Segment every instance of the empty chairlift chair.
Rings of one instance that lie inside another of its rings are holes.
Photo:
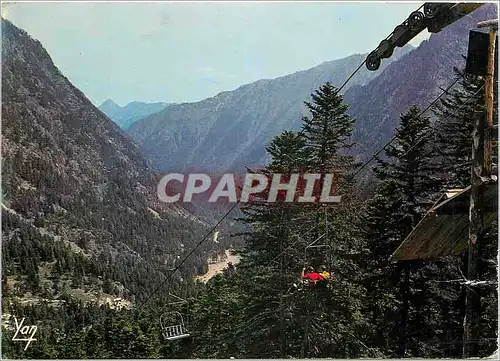
[[[164,326],[162,325],[163,335],[165,339],[171,341],[188,337],[190,337],[190,334],[189,334],[185,323],[181,313],[177,312],[176,313],[178,316],[178,321],[179,319],[180,323],[174,325]]]
[[[175,311],[171,311],[166,313],[170,316],[167,318],[170,325],[167,326],[164,321],[165,317],[165,313],[160,316],[160,324],[162,331],[162,333],[165,339],[171,341],[188,337],[190,337],[187,327],[189,322],[185,320],[181,312]],[[167,305],[168,307],[180,306],[188,304],[187,301],[169,292],[169,296],[177,299],[177,302],[172,302]]]

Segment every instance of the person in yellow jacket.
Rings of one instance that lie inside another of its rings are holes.
[[[318,273],[322,276],[324,280],[329,280],[330,278],[330,274],[327,270],[327,269],[325,265],[321,265],[323,266],[320,266],[320,269]]]

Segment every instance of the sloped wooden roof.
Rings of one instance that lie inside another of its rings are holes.
[[[426,215],[407,237],[390,258],[394,260],[402,260],[425,259],[437,258],[450,255],[457,255],[464,251],[467,247],[469,227],[469,216],[470,186],[461,190],[449,190],[442,195],[437,204],[432,207]],[[498,185],[496,183],[485,186],[484,197],[484,210],[485,226],[489,226],[498,216]]]

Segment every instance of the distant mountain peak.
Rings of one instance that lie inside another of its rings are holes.
[[[122,108],[111,99],[109,98],[105,100],[99,107],[106,106],[111,106],[120,108]]]
[[[170,105],[170,103],[164,102],[149,103],[137,101],[133,101],[122,107],[118,106],[115,102],[108,98],[98,107],[99,109],[124,130],[128,129],[133,123],[140,119],[149,115],[160,111]]]
[[[117,114],[123,109],[112,100],[108,98],[97,108],[100,110],[104,113],[109,117],[111,118]]]
[[[108,98],[109,99],[105,99],[107,100],[103,101],[101,105],[114,105],[118,107],[121,107],[112,100]]]

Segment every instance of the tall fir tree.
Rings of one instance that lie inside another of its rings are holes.
[[[313,212],[318,228],[315,239],[320,239],[324,248],[319,248],[319,254],[305,254],[306,262],[316,266],[318,262],[324,262],[331,270],[333,285],[329,292],[322,296],[322,310],[318,310],[316,315],[306,320],[307,333],[311,334],[311,326],[325,330],[322,343],[309,342],[305,344],[310,352],[303,352],[300,357],[326,357],[334,355],[338,357],[377,356],[363,345],[363,337],[352,338],[352,334],[359,334],[359,329],[366,327],[366,321],[361,312],[361,305],[359,301],[364,293],[363,282],[363,264],[366,257],[366,249],[361,230],[361,203],[355,193],[354,185],[351,178],[352,171],[356,165],[354,159],[348,152],[354,145],[350,141],[355,121],[347,113],[348,105],[344,103],[342,96],[331,83],[326,83],[312,94],[312,102],[305,103],[311,114],[303,117],[303,129],[301,133],[306,140],[306,148],[308,152],[308,170],[323,175],[332,173],[336,175],[336,192],[343,197],[341,203],[321,210],[317,209]],[[323,189],[323,178],[319,186]]]
[[[402,262],[395,264],[388,262],[390,256],[421,219],[436,196],[441,183],[435,174],[437,169],[433,163],[434,154],[428,139],[424,137],[431,130],[429,117],[420,116],[420,110],[416,107],[411,107],[406,114],[402,115],[400,125],[397,129],[395,141],[384,150],[385,159],[377,159],[377,165],[374,171],[380,182],[374,198],[370,202],[367,214],[367,237],[370,241],[370,252],[372,256],[368,265],[368,276],[366,280],[369,293],[369,306],[367,311],[374,326],[373,345],[388,355],[394,357],[402,357],[419,354],[417,350],[421,345],[423,336],[416,323],[424,317],[423,306],[414,302],[419,297],[425,296],[430,292],[421,281],[425,273],[430,271],[430,267],[425,268],[421,262]],[[390,325],[387,320],[397,320],[396,324]],[[417,288],[420,294],[416,295]]]
[[[295,247],[300,248],[304,240],[298,238],[302,227],[310,227],[311,222],[305,217],[303,208],[295,204],[282,202],[270,203],[253,202],[242,209],[245,216],[244,221],[252,226],[252,232],[248,235],[238,268],[238,283],[243,307],[239,312],[247,317],[235,328],[241,347],[241,356],[246,357],[285,357],[294,353],[290,346],[298,342],[293,319],[289,317],[288,306],[285,296],[298,277],[297,265],[301,263],[300,252],[295,252]],[[301,172],[306,159],[304,141],[297,133],[285,131],[271,142],[267,150],[272,157],[270,164],[259,172],[266,175],[279,174],[286,176],[293,172]],[[269,192],[263,192],[263,199],[267,198]]]
[[[484,98],[484,81],[481,77],[469,75],[454,68],[455,73],[462,78],[459,83],[459,87],[450,91],[450,94],[441,99],[433,110],[434,114],[437,119],[435,124],[433,133],[435,137],[434,141],[437,160],[442,171],[441,175],[445,181],[444,184],[447,188],[466,188],[471,182],[470,174],[473,124],[476,112],[479,111]]]
[[[355,144],[349,141],[352,134],[355,121],[347,113],[348,105],[343,102],[343,97],[331,83],[328,82],[323,85],[311,95],[313,102],[305,102],[306,106],[312,115],[303,117],[303,129],[301,133],[306,140],[306,145],[309,151],[309,166],[314,170],[323,173],[334,170],[340,172],[348,166],[353,166],[353,158],[349,156],[345,155],[345,151],[351,149]]]
[[[312,95],[313,103],[306,103],[311,112],[311,118],[304,117],[304,130],[299,133],[285,132],[273,140],[268,148],[273,160],[263,172],[267,174],[296,172],[335,173],[340,174],[343,185],[344,198],[340,206],[326,209],[317,205],[305,205],[290,203],[251,204],[244,209],[246,220],[252,227],[239,267],[239,276],[244,309],[239,313],[247,315],[250,320],[237,327],[245,335],[241,350],[244,356],[261,357],[353,357],[366,355],[376,356],[363,345],[362,337],[356,337],[366,326],[361,311],[360,300],[363,294],[361,264],[365,256],[360,224],[359,211],[360,202],[353,194],[348,174],[353,164],[352,158],[341,153],[353,146],[348,143],[354,121],[346,114],[347,107],[331,84],[325,84]],[[334,282],[332,288],[321,290],[300,287],[296,289],[293,284],[298,282],[301,269],[307,264],[318,266],[323,263],[332,269]],[[306,246],[314,242],[326,248],[313,248],[316,252],[306,251]]]

